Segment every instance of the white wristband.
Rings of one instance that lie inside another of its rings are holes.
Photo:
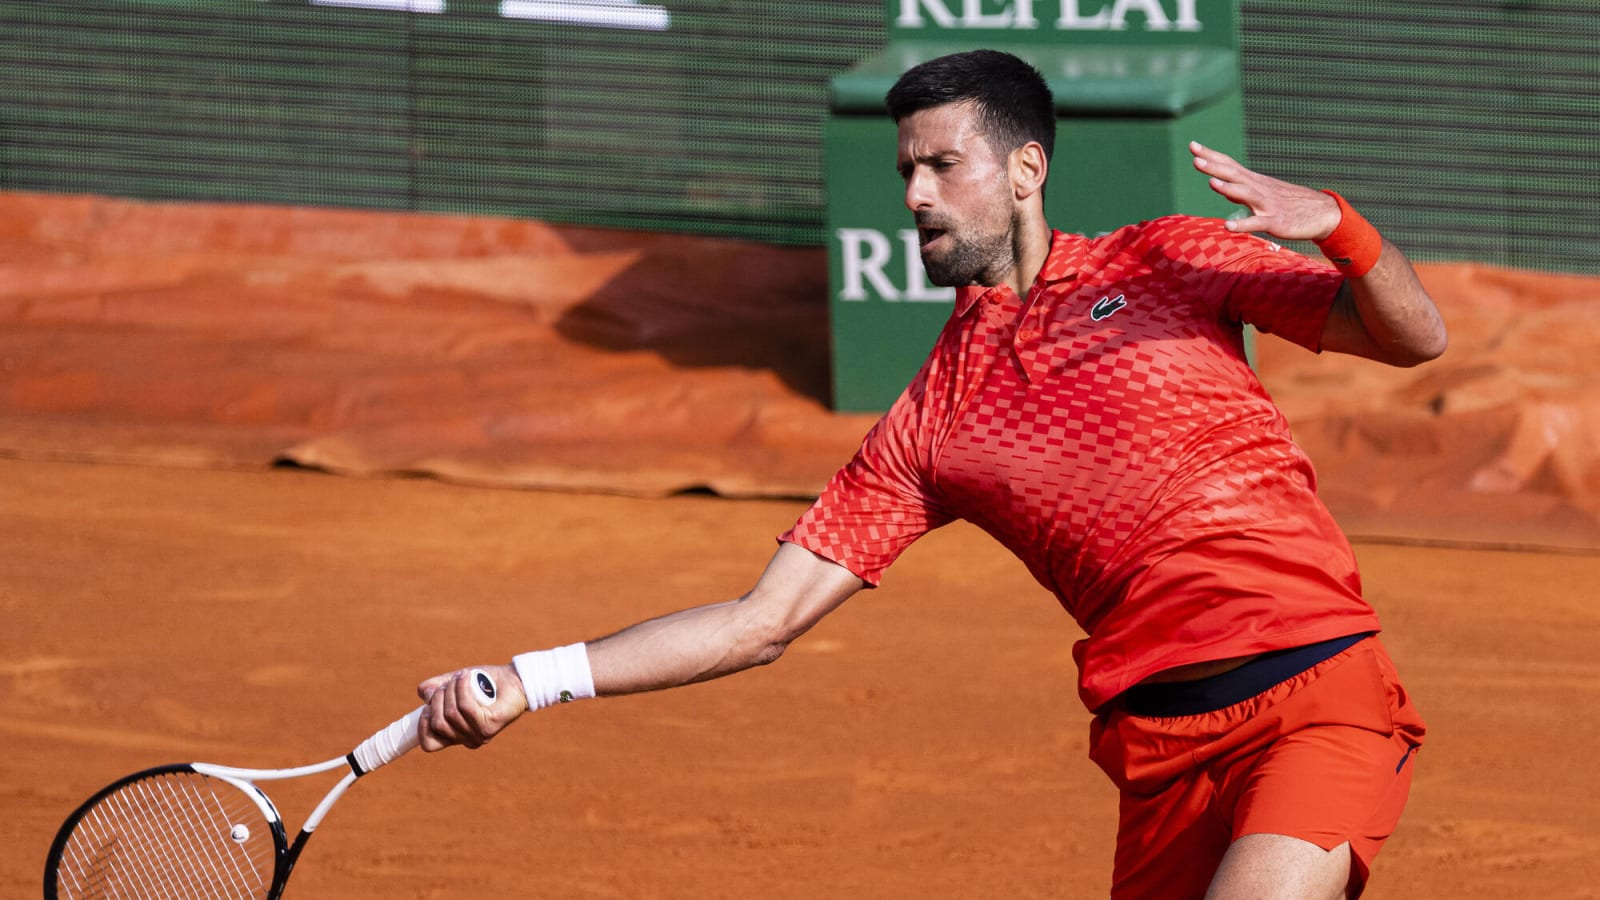
[[[525,653],[514,657],[512,662],[521,680],[531,711],[556,704],[595,697],[595,691],[586,649],[582,642],[548,650]]]

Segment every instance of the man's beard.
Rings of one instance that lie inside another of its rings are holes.
[[[1015,239],[1020,225],[1018,215],[1013,212],[1006,229],[990,233],[962,236],[945,229],[949,222],[941,218],[918,219],[918,227],[942,230],[945,245],[936,256],[931,256],[925,245],[920,256],[931,284],[944,287],[978,284],[992,286],[1015,265],[1016,253]]]

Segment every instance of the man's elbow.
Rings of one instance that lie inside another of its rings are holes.
[[[746,641],[745,659],[750,666],[767,666],[777,661],[784,653],[788,647],[800,634],[790,634],[787,630],[777,629],[775,630],[764,630],[758,634],[751,635],[751,639]]]
[[[1421,337],[1396,346],[1392,349],[1385,362],[1397,367],[1410,368],[1432,361],[1442,356],[1448,346],[1448,335],[1442,326]]]
[[[783,654],[790,642],[786,640],[773,640],[760,644],[757,648],[752,659],[752,666],[765,666],[776,662]]]
[[[1438,358],[1444,354],[1448,347],[1448,335],[1442,325],[1433,336],[1420,355],[1418,363],[1431,361]]]
[[[742,656],[750,666],[765,666],[777,661],[792,642],[805,632],[785,619],[752,611],[741,631]]]

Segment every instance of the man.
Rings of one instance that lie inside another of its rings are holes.
[[[1362,599],[1352,550],[1314,494],[1314,473],[1244,359],[1241,321],[1305,345],[1408,366],[1437,356],[1445,346],[1444,326],[1407,260],[1335,195],[1270,179],[1198,144],[1191,147],[1197,171],[1251,215],[1233,222],[1169,216],[1092,239],[1051,231],[1042,210],[1055,124],[1050,92],[1032,67],[1004,53],[978,51],[939,58],[905,72],[887,98],[898,127],[898,165],[931,281],[959,287],[955,311],[915,380],[789,533],[747,595],[643,622],[600,640],[516,657],[511,666],[488,667],[507,688],[491,708],[477,706],[462,671],[424,681],[423,747],[478,746],[528,709],[579,697],[630,694],[711,679],[776,660],[787,646],[885,569],[916,537],[959,517],[977,523],[1015,553],[1086,630],[1076,649],[1082,699],[1095,714],[1090,754],[1122,790],[1114,897],[1321,898],[1360,894],[1373,857],[1400,815],[1424,729],[1375,636],[1378,618]],[[1250,233],[1316,241],[1339,268],[1308,260]]]

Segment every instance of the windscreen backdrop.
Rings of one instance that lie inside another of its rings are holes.
[[[884,3],[675,0],[0,0],[0,189],[108,194],[140,198],[262,202],[501,214],[561,222],[745,237],[788,244],[823,244],[821,137],[830,77],[883,47]],[[1414,256],[1583,272],[1600,272],[1600,13],[1588,2],[1244,0],[1239,17],[1249,157],[1254,166],[1294,180],[1338,187]],[[1019,0],[982,0],[997,10]]]
[[[791,243],[821,242],[821,138],[828,77],[882,45],[882,11],[876,4],[677,0],[661,5],[615,0],[528,2],[524,0],[350,0],[316,3],[255,0],[3,0],[0,5],[0,185],[8,189],[103,193],[136,197],[255,201],[515,215],[562,222],[733,235]]]
[[[1316,0],[1245,0],[1241,33],[1244,102],[1251,162],[1284,178],[1337,188],[1413,257],[1467,259],[1531,269],[1600,272],[1600,5],[1587,0],[1440,0],[1369,2]]]

